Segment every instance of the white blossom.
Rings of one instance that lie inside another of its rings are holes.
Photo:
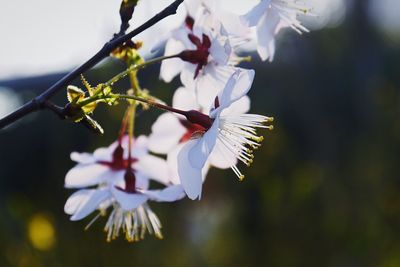
[[[116,238],[122,230],[129,241],[135,241],[147,231],[161,238],[160,224],[157,217],[148,206],[147,201],[168,202],[179,200],[185,196],[182,186],[170,178],[172,174],[165,160],[148,154],[147,149],[147,137],[141,136],[132,142],[131,159],[127,150],[129,137],[122,138],[121,142],[115,142],[107,148],[97,149],[93,154],[85,153],[72,153],[71,158],[79,163],[66,174],[66,188],[81,188],[70,196],[65,205],[65,212],[71,215],[71,220],[81,220],[97,209],[103,214],[110,206],[112,210],[105,228],[108,233],[107,238],[109,240]],[[150,179],[162,184],[165,188],[154,190],[148,188]]]
[[[242,18],[246,25],[250,27],[256,27],[257,41],[257,50],[262,60],[267,60],[272,61],[275,53],[275,36],[279,33],[281,29],[289,27],[301,34],[303,32],[308,32],[308,29],[304,27],[298,19],[298,14],[310,14],[311,9],[301,1],[297,0],[261,0],[261,2],[253,8],[245,15]]]
[[[223,161],[225,156],[225,162],[234,172],[241,181],[245,177],[236,166],[236,160],[232,162],[231,158],[235,158],[247,165],[251,164],[253,160],[253,150],[259,147],[263,137],[257,135],[255,128],[267,128],[272,129],[272,126],[267,126],[266,123],[271,122],[272,118],[259,115],[249,114],[238,114],[229,109],[233,104],[243,98],[249,91],[254,78],[254,71],[250,70],[237,70],[229,79],[224,89],[215,100],[214,107],[210,110],[209,115],[195,111],[191,111],[192,115],[187,118],[192,122],[200,124],[205,129],[200,138],[189,140],[180,151],[178,157],[178,171],[181,183],[189,198],[194,199],[201,197],[202,183],[201,170],[216,150]]]
[[[240,35],[236,33],[234,34],[226,29],[225,25],[238,31],[240,17],[221,11],[216,2],[218,1],[200,1],[198,0],[187,3],[188,13],[184,22],[181,27],[171,32],[165,46],[165,56],[179,54],[180,59],[176,58],[163,61],[161,65],[160,76],[164,81],[169,82],[179,73],[181,81],[187,88],[191,88],[195,91],[197,99],[200,105],[209,107],[211,103],[220,90],[222,90],[226,82],[235,70],[235,66],[243,59],[236,55],[236,48],[245,41],[247,36],[244,32]]]

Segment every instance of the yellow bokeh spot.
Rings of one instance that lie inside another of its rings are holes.
[[[53,225],[47,216],[40,214],[36,214],[29,220],[28,225],[28,237],[33,247],[39,250],[46,251],[50,250],[54,247],[56,239],[55,234],[55,230]]]

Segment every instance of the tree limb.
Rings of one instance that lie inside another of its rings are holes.
[[[8,115],[0,119],[0,130],[27,115],[33,112],[50,107],[47,101],[61,89],[70,83],[81,74],[93,67],[102,60],[108,56],[115,49],[127,41],[156,24],[163,19],[171,15],[176,14],[177,9],[184,0],[176,0],[159,13],[137,28],[130,32],[122,36],[116,35],[108,42],[93,56],[87,61],[77,68],[66,75],[45,91]]]

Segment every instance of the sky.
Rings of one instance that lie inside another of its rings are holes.
[[[24,1],[2,1],[0,3],[0,33],[2,37],[0,43],[0,80],[5,79],[40,75],[57,72],[70,70],[83,62],[100,49],[101,47],[119,28],[119,16],[118,11],[121,0],[76,0],[62,1],[46,0]],[[308,0],[315,8],[316,17],[307,20],[311,28],[320,28],[329,25],[333,26],[342,20],[345,12],[343,0]],[[161,10],[173,0],[141,0],[135,13],[133,27],[142,23],[147,18]],[[230,11],[242,14],[256,4],[259,0],[215,0],[221,1],[223,6]],[[179,15],[167,19],[148,32],[147,36],[139,36],[140,39],[151,40],[144,43],[149,47],[155,36],[159,36],[160,27],[177,23],[180,19]]]

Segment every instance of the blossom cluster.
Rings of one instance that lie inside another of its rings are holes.
[[[92,222],[111,211],[105,226],[108,241],[123,233],[128,241],[139,241],[147,232],[162,237],[160,220],[150,208],[149,202],[174,202],[187,197],[193,200],[201,198],[203,184],[210,168],[231,169],[240,181],[245,177],[238,165],[252,165],[255,150],[260,146],[264,138],[257,133],[257,129],[272,129],[272,117],[247,113],[250,109],[250,99],[247,95],[252,86],[255,70],[240,68],[239,64],[249,57],[243,57],[241,47],[246,43],[255,42],[260,59],[272,61],[275,51],[275,37],[282,28],[291,28],[298,32],[308,31],[298,20],[298,14],[307,14],[310,8],[296,0],[262,0],[246,14],[239,15],[228,12],[215,0],[185,0],[184,5],[185,16],[179,27],[172,29],[153,46],[153,52],[164,48],[159,78],[168,83],[178,75],[183,86],[175,90],[171,107],[166,105],[139,88],[136,79],[137,71],[130,68],[125,74],[130,74],[133,92],[127,95],[130,104],[124,117],[119,135],[116,141],[106,148],[99,148],[92,153],[72,153],[70,158],[78,164],[66,174],[65,187],[79,189],[69,197],[65,205],[65,212],[70,215],[71,220],[81,220],[97,210],[98,214],[93,218]],[[165,110],[153,124],[149,135],[134,137],[133,130],[136,109],[140,103]],[[69,99],[72,104],[86,103],[92,113],[96,103],[108,99],[106,103],[114,103],[110,99],[119,95],[104,94],[104,85],[94,90],[83,80],[90,94],[89,101],[84,98],[85,93],[69,86]],[[135,63],[137,44],[132,42],[131,50],[118,51],[119,58],[129,59]],[[71,92],[79,96],[71,98]],[[85,112],[83,119],[90,118]]]

